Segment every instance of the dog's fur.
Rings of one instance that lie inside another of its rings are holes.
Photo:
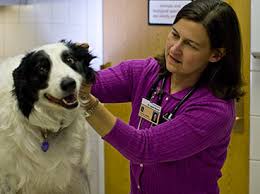
[[[61,42],[42,46],[24,55],[20,55],[5,61],[0,65],[0,194],[11,194],[17,193],[22,194],[84,194],[89,193],[89,187],[86,172],[86,142],[87,144],[86,134],[89,127],[83,115],[83,111],[80,107],[77,98],[80,86],[83,80],[92,83],[95,79],[95,71],[89,66],[90,61],[94,58],[89,52],[87,47],[77,45],[71,42],[61,41]],[[41,145],[44,140],[45,135],[49,143],[49,149],[45,152],[41,149]]]

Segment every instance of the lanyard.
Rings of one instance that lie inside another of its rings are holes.
[[[155,81],[152,87],[147,96],[147,99],[151,100],[155,94],[156,96],[157,94],[158,98],[156,104],[161,105],[162,101],[163,93],[164,85],[165,87],[166,76],[161,77],[159,76]],[[177,111],[178,111],[185,101],[187,101],[192,95],[195,92],[199,85],[197,82],[190,90],[177,104],[171,112],[168,112],[162,115],[162,116],[160,119],[160,123],[162,123],[166,121],[168,121],[174,118]],[[159,88],[158,87],[160,81],[161,81],[162,79],[162,81]]]
[[[147,96],[145,97],[150,100],[152,99],[154,95],[157,95],[158,97],[158,101],[156,103],[159,105],[161,105],[162,101],[163,93],[164,85],[165,87],[166,76],[158,76],[154,83],[153,84]],[[162,79],[162,81],[160,85],[160,87],[158,87],[159,83]]]
[[[163,115],[162,114],[162,119],[164,119],[164,121],[168,121],[172,119],[172,117],[173,119],[176,113],[184,102],[187,101],[187,100],[195,91],[198,87],[196,84],[195,86],[193,86],[189,92],[181,99],[174,108],[172,112],[166,113]]]

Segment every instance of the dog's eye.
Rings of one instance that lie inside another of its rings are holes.
[[[50,68],[50,66],[48,62],[49,61],[43,60],[41,61],[37,64],[38,73],[39,71],[40,74],[44,74],[48,73],[48,72]]]
[[[48,69],[46,67],[42,66],[40,66],[39,69],[40,72],[44,72]]]
[[[74,58],[70,56],[69,55],[66,59],[66,62],[69,64],[74,64],[75,62]]]

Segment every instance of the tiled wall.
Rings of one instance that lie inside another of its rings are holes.
[[[251,60],[251,84],[250,91],[251,89],[250,100],[250,194],[259,194],[260,192],[260,186],[259,182],[260,178],[260,148],[259,150],[260,144],[260,100],[259,102],[260,96],[260,58],[256,58],[252,57]]]
[[[24,5],[0,6],[0,59],[22,53],[36,46],[48,43],[56,42],[62,39],[64,39],[81,42],[89,41],[94,44],[95,42],[93,35],[96,36],[97,29],[93,29],[93,31],[89,31],[89,24],[87,24],[96,20],[90,18],[89,11],[90,9],[93,14],[96,8],[92,9],[94,1],[86,0],[27,0],[28,4]],[[95,63],[101,64],[101,56],[98,56],[99,61]]]
[[[23,53],[33,48],[43,44],[56,42],[62,39],[71,40],[75,42],[86,42],[90,43],[92,52],[99,57],[94,62],[94,68],[97,69],[102,62],[102,0],[27,0],[27,5],[0,6],[0,61],[12,56]],[[92,193],[101,194],[104,192],[103,183],[103,153],[101,140],[93,131],[90,138],[91,140],[91,156],[89,168],[90,169],[89,174]]]
[[[260,186],[259,182],[260,178],[260,132],[260,83],[260,40],[259,35],[260,31],[259,20],[260,14],[259,10],[260,6],[260,0],[251,0],[251,50],[252,56],[251,54],[250,77],[250,162],[249,160],[250,166],[250,194],[260,194]],[[258,56],[257,58],[252,55]]]
[[[27,5],[0,6],[0,52],[0,56],[3,57],[12,56],[23,52],[35,46],[47,43],[59,41],[59,40],[64,38],[68,39],[72,39],[76,41],[83,41],[87,39],[86,19],[87,19],[86,13],[87,5],[86,1],[83,0],[79,0],[78,3],[73,3],[76,1],[62,0],[29,0]]]

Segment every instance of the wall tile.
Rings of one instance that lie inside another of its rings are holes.
[[[0,33],[0,57],[3,57],[4,55],[4,30],[3,29],[5,28],[5,24],[1,24],[0,22],[0,30],[1,28]]]
[[[260,116],[260,84],[260,72],[251,71],[251,78],[250,97],[250,114],[253,115],[258,115]]]
[[[260,1],[258,0],[251,0],[251,50],[254,52],[258,52],[259,55],[260,51],[260,44],[259,46],[260,39],[259,35],[260,31],[259,20],[258,22],[260,15],[259,9],[260,5]]]
[[[251,61],[250,70],[255,71],[260,71],[260,58],[256,58],[251,55]]]
[[[83,42],[87,41],[87,31],[86,26],[82,25],[72,25],[71,23],[68,27],[68,38],[74,42]]]
[[[67,24],[69,21],[69,7],[68,0],[64,0],[62,1],[53,1],[52,4],[52,23],[60,23]],[[74,2],[74,4],[78,4],[76,3]]]
[[[52,32],[50,37],[49,37],[51,41],[56,42],[57,42],[63,39],[68,39],[67,26],[68,25],[60,24],[54,23],[56,24],[52,24]]]
[[[5,59],[6,58],[0,57],[0,63],[2,63]]]
[[[35,8],[33,4],[29,4],[27,5],[21,5],[20,8],[20,23],[35,23],[36,19],[36,13]]]
[[[74,0],[69,0],[69,23],[72,24],[86,24],[87,16],[87,1],[83,0],[78,0],[79,2],[77,3],[76,4]]]
[[[260,115],[259,117],[255,116],[251,116],[250,119],[250,159],[257,160],[259,160],[260,162],[260,148],[259,150],[260,144]]]
[[[0,6],[0,24],[1,24],[5,23],[5,11],[6,7],[4,6]]]
[[[36,36],[36,44],[40,46],[41,45],[49,43],[52,43],[52,41],[50,37],[51,37],[52,33],[52,24],[50,23],[37,23],[35,24]]]
[[[35,47],[36,44],[35,39],[35,34],[34,25],[32,24],[6,24],[5,33],[4,44],[5,46],[4,51],[6,56],[12,56],[23,53],[29,50],[34,47]]]
[[[249,190],[250,190],[249,194],[259,194],[260,192],[260,186],[259,182],[260,178],[260,161],[256,161],[250,160],[250,171]]]
[[[35,19],[37,23],[51,23],[52,17],[51,11],[52,1],[50,0],[39,0],[34,4],[35,14],[36,12],[36,17]]]
[[[19,5],[15,5],[11,6],[6,6],[4,9],[5,16],[4,21],[6,23],[19,23]]]

